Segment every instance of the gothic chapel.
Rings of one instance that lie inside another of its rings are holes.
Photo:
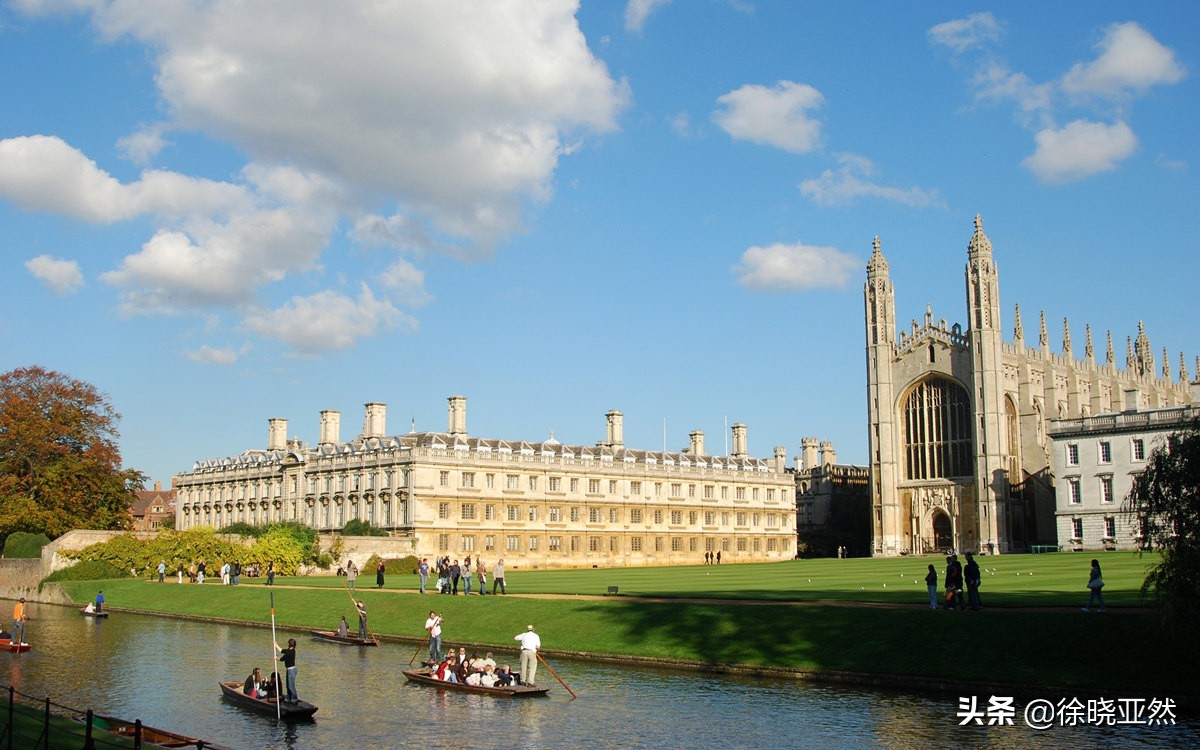
[[[1188,373],[1181,353],[1178,377],[1173,382],[1165,348],[1161,372],[1157,372],[1149,341],[1140,323],[1136,340],[1128,339],[1125,369],[1116,368],[1110,331],[1104,360],[1096,362],[1089,325],[1082,360],[1073,353],[1067,320],[1060,354],[1049,350],[1044,311],[1038,345],[1026,347],[1018,305],[1012,343],[1002,341],[998,270],[979,215],[967,249],[966,280],[968,326],[935,321],[931,310],[897,337],[894,290],[877,236],[867,270],[865,301],[873,555],[889,556],[953,550],[998,553],[1027,551],[1036,544],[1056,544],[1055,505],[1048,420],[1121,412],[1126,405],[1153,408],[1189,405]]]

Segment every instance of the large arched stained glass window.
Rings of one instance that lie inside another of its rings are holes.
[[[906,477],[913,480],[972,476],[974,471],[971,411],[968,392],[959,384],[946,378],[935,377],[922,382],[913,388],[904,403],[903,411],[905,435]]]

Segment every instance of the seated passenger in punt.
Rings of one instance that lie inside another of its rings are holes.
[[[268,680],[262,682],[262,691],[259,697],[267,700],[274,699],[277,694],[277,687],[280,683],[281,679],[277,672],[273,672]]]
[[[502,687],[510,687],[515,685],[517,681],[517,677],[513,674],[509,665],[504,665],[500,667],[496,677],[495,686]]]
[[[483,670],[480,674],[479,685],[485,687],[494,687],[498,681],[493,666],[485,664]]]
[[[344,615],[343,615],[339,624],[336,630],[336,635],[339,637],[348,637],[349,633],[347,620]]]
[[[436,670],[436,674],[439,679],[447,682],[458,683],[459,679],[456,673],[456,668],[455,657],[449,654],[439,665]]]
[[[243,693],[253,698],[264,698],[265,694],[263,687],[263,678],[260,668],[255,667],[252,672],[245,681],[243,689]]]

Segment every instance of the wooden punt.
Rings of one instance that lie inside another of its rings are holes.
[[[141,724],[140,729],[140,741],[142,747],[175,748],[197,748],[201,747],[211,750],[230,750],[219,745],[177,733]],[[136,740],[139,735],[139,728],[136,722],[130,721],[107,715],[93,714],[93,727],[104,730],[119,736]],[[87,722],[86,716],[76,716],[76,721]]]
[[[310,633],[314,639],[346,645],[359,646],[379,646],[378,640],[370,639],[362,639],[356,636],[339,636],[336,632],[319,630],[309,630]]]
[[[10,637],[0,638],[0,650],[4,650],[12,652],[28,652],[31,648],[29,643],[23,641],[19,643],[13,643]]]
[[[411,682],[434,687],[440,689],[510,698],[546,696],[550,688],[524,686],[502,687],[494,687],[474,686],[463,683],[454,683],[441,680],[429,670],[402,671],[407,679]]]
[[[318,707],[302,700],[292,704],[286,701],[279,701],[277,710],[277,700],[273,698],[263,699],[251,697],[243,692],[244,681],[219,683],[223,696],[229,701],[238,705],[272,715],[277,715],[286,720],[303,720],[312,719]]]
[[[106,618],[111,614],[107,611],[100,611],[98,612],[93,610],[89,611],[86,607],[80,609],[80,613],[85,617],[102,618]]]

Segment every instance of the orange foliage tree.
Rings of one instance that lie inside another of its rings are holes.
[[[41,532],[53,537],[75,528],[121,529],[129,527],[133,492],[144,487],[145,477],[141,472],[121,467],[117,425],[120,417],[104,395],[91,384],[36,366],[16,369],[0,375],[0,539],[15,531]]]

